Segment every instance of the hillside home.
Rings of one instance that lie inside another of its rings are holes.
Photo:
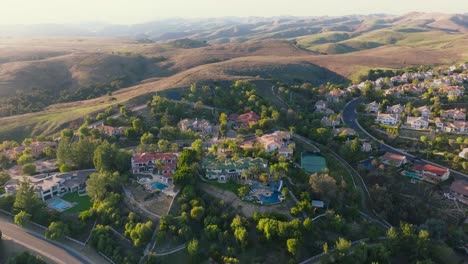
[[[431,109],[427,106],[423,106],[415,109],[421,114],[421,117],[428,118],[430,118],[431,114]]]
[[[327,103],[325,101],[321,100],[320,100],[316,102],[315,106],[317,111],[323,110],[327,108]]]
[[[133,173],[154,173],[158,176],[161,181],[166,183],[172,181],[173,174],[175,173],[177,167],[178,155],[171,153],[135,153],[131,159],[131,165]]]
[[[434,123],[437,129],[443,130],[444,128],[444,123],[442,119],[438,117],[434,119]]]
[[[397,125],[397,124],[399,120],[398,115],[392,114],[385,114],[379,113],[376,118],[375,122],[381,124],[394,126]]]
[[[464,148],[459,154],[458,156],[460,157],[468,160],[468,148]]]
[[[366,112],[371,113],[377,113],[379,111],[380,107],[380,103],[377,103],[374,101],[366,105]]]
[[[462,134],[468,133],[468,122],[464,121],[455,121],[453,124],[453,125],[455,128],[455,132],[460,133],[464,133]]]
[[[260,119],[260,118],[255,112],[251,111],[250,112],[239,115],[237,114],[233,114],[229,115],[229,120],[231,124],[232,124],[234,128],[246,128],[253,124],[257,123]]]
[[[268,164],[267,160],[260,158],[240,158],[236,160],[223,158],[222,157],[206,156],[202,161],[202,166],[205,170],[205,177],[210,180],[216,180],[220,182],[224,183],[230,180],[238,180],[244,177],[245,180],[247,180],[247,176],[243,172],[252,168],[256,168],[260,171],[266,171]],[[258,177],[260,175],[250,175],[254,177]]]
[[[385,111],[389,114],[392,114],[399,115],[403,113],[405,108],[403,108],[405,107],[399,104],[391,106],[387,106],[387,110]]]
[[[449,178],[450,172],[448,169],[446,169],[429,164],[422,165],[418,164],[412,165],[412,169],[417,173],[423,178],[429,181],[434,182],[438,182],[446,180]]]
[[[183,131],[192,130],[192,131],[204,134],[209,134],[213,132],[213,128],[210,122],[204,119],[202,119],[198,120],[197,118],[195,119],[185,119],[181,120],[178,124],[179,128]]]
[[[396,167],[400,167],[405,164],[407,163],[407,161],[406,156],[404,156],[388,152],[386,152],[381,158],[381,162],[387,165],[395,166]]]
[[[293,155],[293,151],[295,144],[292,140],[290,132],[278,131],[273,132],[275,133],[267,134],[262,136],[257,139],[264,147],[266,152],[268,153],[273,151],[278,150],[279,155],[283,156],[290,159]]]
[[[370,152],[372,151],[372,147],[371,143],[367,140],[366,140],[362,142],[361,150],[364,152]]]
[[[456,200],[464,204],[468,205],[468,181],[464,180],[456,180],[451,184],[450,189]]]
[[[74,172],[59,174],[49,175],[39,178],[31,178],[31,183],[39,196],[43,201],[62,194],[70,192],[75,192],[84,189],[86,186],[86,181],[91,171],[78,171]],[[7,193],[12,194],[16,193],[17,185],[8,184],[5,188]]]
[[[121,136],[125,135],[125,131],[130,127],[115,127],[103,125],[96,128],[98,129],[98,130],[107,135],[112,136]]]
[[[396,96],[394,97],[399,98],[401,94],[401,91],[399,89],[395,88],[391,88],[384,91],[385,96]]]
[[[449,109],[451,110],[446,110],[441,113],[441,117],[445,118],[449,118],[450,119],[463,121],[466,120],[466,114],[463,110],[459,109]]]
[[[385,83],[385,79],[381,77],[379,78],[375,81],[375,87],[377,90],[381,89],[381,88]]]
[[[333,118],[329,116],[324,116],[321,120],[322,125],[327,126],[334,127],[339,125],[340,123],[340,119],[336,118]]]
[[[443,127],[443,129],[442,130],[449,133],[455,133],[459,130],[458,129],[455,125],[454,123],[450,122],[444,122]]]
[[[444,86],[439,89],[439,91],[442,93],[447,95],[448,96],[453,96],[458,97],[463,96],[464,92],[464,90],[462,87],[456,86]]]
[[[402,84],[407,82],[407,78],[400,76],[393,76],[395,77],[391,77],[390,80],[393,83]]]
[[[326,100],[330,102],[339,102],[342,98],[346,96],[346,92],[340,89],[336,88],[335,88],[326,95]]]
[[[409,127],[415,129],[427,129],[429,125],[429,120],[425,117],[408,117],[406,122]]]

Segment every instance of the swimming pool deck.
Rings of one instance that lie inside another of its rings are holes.
[[[146,191],[153,192],[157,190],[158,190],[169,196],[175,196],[176,194],[175,190],[174,189],[175,187],[173,183],[169,183],[163,182],[158,179],[159,175],[147,174],[152,177],[151,179],[147,178],[143,178],[137,181],[140,184],[144,186]],[[159,183],[164,185],[168,187],[162,190],[158,188],[155,188],[151,185],[155,183]],[[145,179],[147,180],[142,180]]]
[[[59,197],[54,197],[48,200],[47,201],[47,207],[51,209],[55,210],[59,212],[62,212],[71,208],[75,206],[77,204],[75,203],[71,203],[62,199]],[[57,207],[56,204],[59,203],[64,205],[66,206],[61,207]]]

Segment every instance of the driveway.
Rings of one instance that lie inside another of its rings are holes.
[[[55,263],[71,264],[92,263],[85,257],[80,255],[76,252],[69,252],[43,239],[41,239],[39,234],[36,234],[31,231],[28,231],[17,226],[7,221],[0,217],[0,229],[5,237],[7,237],[11,239],[15,242],[49,259]]]

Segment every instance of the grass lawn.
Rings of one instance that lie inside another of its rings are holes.
[[[86,210],[90,208],[92,204],[88,195],[83,196],[79,196],[77,192],[73,192],[75,193],[69,193],[63,196],[62,199],[72,203],[77,203],[75,206],[64,211],[64,213],[79,213]]]
[[[211,185],[221,189],[230,191],[236,194],[237,194],[237,190],[241,187],[245,186],[244,185],[232,182],[222,183],[212,181],[214,182],[209,181],[211,182],[207,182]]]

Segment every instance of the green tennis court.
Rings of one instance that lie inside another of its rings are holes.
[[[319,172],[326,168],[327,168],[326,161],[324,157],[316,155],[303,155],[301,159],[301,167],[305,169],[307,173],[312,173]]]

